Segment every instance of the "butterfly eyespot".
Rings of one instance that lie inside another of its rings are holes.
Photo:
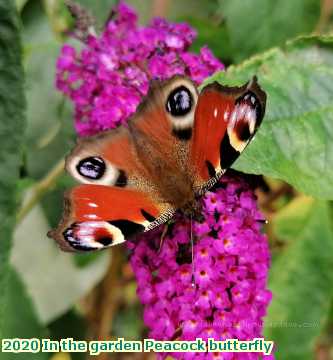
[[[189,141],[192,136],[192,131],[194,119],[194,113],[198,96],[195,86],[191,82],[179,81],[176,86],[167,93],[165,105],[166,107],[166,112],[168,113],[172,126],[172,135],[182,141]]]
[[[249,91],[247,92],[239,98],[237,99],[236,103],[240,103],[239,104],[243,103],[249,106],[253,109],[255,110],[256,116],[259,122],[260,120],[261,122],[262,114],[262,107],[260,102],[256,95],[251,91]]]
[[[235,103],[235,107],[230,117],[230,122],[228,126],[228,132],[230,139],[230,143],[238,152],[242,151],[253,136],[256,130],[259,126],[263,116],[263,112],[261,103],[255,93],[249,90],[241,96],[236,99]]]
[[[87,156],[82,158],[78,157],[75,157],[69,161],[66,165],[67,170],[79,181],[83,183],[105,185],[121,187],[126,187],[128,184],[128,178],[127,173],[123,170],[115,166],[108,161],[103,159],[101,156]]]
[[[166,105],[166,109],[172,116],[177,117],[181,117],[186,115],[192,110],[193,102],[193,97],[189,89],[182,85],[173,90],[169,95],[167,99]]]
[[[86,251],[97,250],[105,248],[116,244],[121,243],[125,240],[122,231],[119,227],[115,226],[108,222],[104,221],[85,221],[83,222],[76,222],[72,224],[67,228],[63,232],[63,238],[71,248],[80,251]]]
[[[79,174],[84,177],[89,179],[96,180],[100,179],[104,174],[106,170],[106,166],[104,160],[100,157],[88,157],[83,159],[77,164],[76,168]]]

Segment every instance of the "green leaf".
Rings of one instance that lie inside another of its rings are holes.
[[[230,67],[227,72],[220,72],[207,81],[215,80],[224,84],[240,84],[247,81],[256,73],[260,84],[267,94],[267,105],[265,118],[254,140],[244,152],[235,165],[236,169],[248,173],[261,174],[286,181],[301,191],[312,196],[325,199],[333,199],[333,107],[332,103],[333,83],[333,37],[309,37],[288,43],[284,48],[276,48],[252,58],[240,65]]]
[[[1,228],[0,235],[0,287],[1,291],[0,304],[0,311],[3,312],[5,305],[8,300],[6,286],[7,282],[8,262],[13,227],[15,222],[16,202],[16,184],[19,177],[20,155],[21,144],[25,127],[25,120],[24,116],[25,102],[23,90],[23,83],[24,81],[21,63],[21,48],[18,24],[18,20],[15,5],[12,1],[1,1],[0,6],[0,106],[0,219]],[[1,332],[1,325],[2,313],[0,313],[0,334]]]
[[[281,45],[287,40],[302,34],[308,34],[313,31],[320,15],[320,1],[316,0],[220,0],[220,13],[225,16],[230,36],[234,51],[234,58],[238,61],[242,60],[251,55],[277,45]]]
[[[18,275],[14,270],[10,269],[9,276],[9,285],[8,298],[9,300],[3,320],[4,325],[3,330],[3,338],[48,338],[46,330],[41,325],[38,320],[34,310],[33,305]],[[12,360],[17,358],[26,360],[41,360],[48,359],[48,354],[40,352],[38,353],[25,353],[21,354],[5,353],[1,353],[1,360]]]
[[[77,267],[72,254],[61,252],[53,239],[49,239],[46,235],[50,228],[40,205],[32,209],[29,213],[22,221],[15,232],[11,263],[20,276],[31,297],[36,308],[36,312],[42,324],[46,324],[68,311],[75,303],[86,294],[102,279],[108,268],[110,252],[101,253],[92,261],[84,267]]]
[[[41,179],[52,165],[57,163],[68,152],[72,145],[74,136],[73,125],[73,115],[60,92],[56,90],[55,83],[56,60],[61,48],[61,43],[56,39],[54,34],[51,30],[49,22],[40,2],[34,2],[25,9],[23,16],[24,32],[24,60],[26,75],[27,115],[26,150],[27,170],[28,175],[35,179]]]
[[[63,315],[54,320],[48,327],[50,334],[50,338],[53,340],[61,341],[61,339],[72,338],[76,340],[86,341],[88,336],[88,323],[83,314],[80,313],[74,309],[72,309]],[[69,360],[87,360],[87,354],[79,352],[71,352]],[[61,360],[57,358],[51,358],[51,360]],[[62,359],[63,360],[67,359]]]
[[[130,306],[118,311],[115,315],[113,329],[113,333],[119,338],[123,337],[129,340],[136,340],[141,337],[142,329],[145,327],[141,318],[141,308],[138,306]]]
[[[333,235],[328,203],[304,197],[299,197],[277,215],[273,224],[276,236],[287,244],[275,260],[271,269],[269,287],[273,293],[273,300],[268,310],[268,315],[265,320],[265,338],[275,342],[278,359],[301,360],[313,359],[313,352],[316,339],[320,335],[328,317],[333,293],[332,287],[333,279]]]
[[[190,25],[197,31],[197,37],[192,45],[190,50],[198,53],[203,46],[208,46],[210,50],[214,53],[214,55],[220,59],[225,63],[229,63],[233,57],[232,49],[231,49],[229,37],[225,24],[220,21],[215,19],[211,17],[193,17],[188,16],[177,18],[177,21],[187,22]]]
[[[26,4],[28,0],[15,0],[16,5],[17,9],[19,12],[23,9]]]

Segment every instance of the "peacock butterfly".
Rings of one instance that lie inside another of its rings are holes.
[[[81,139],[66,159],[66,170],[77,180],[82,183],[66,192],[64,200],[64,215],[57,228],[49,232],[64,251],[86,251],[103,249],[123,242],[136,233],[148,231],[170,219],[178,209],[186,216],[200,218],[200,209],[198,198],[214,185],[237,158],[254,136],[264,116],[266,99],[266,94],[258,85],[256,77],[241,87],[231,87],[223,86],[216,82],[205,86],[199,93],[192,81],[185,77],[176,76],[167,81],[151,81],[149,92],[128,124],[95,136]]]

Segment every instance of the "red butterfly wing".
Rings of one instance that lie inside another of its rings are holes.
[[[225,171],[226,169],[230,167],[253,137],[262,120],[265,110],[266,95],[260,88],[255,77],[254,77],[251,82],[241,87],[229,87],[223,86],[217,83],[210,84],[203,89],[199,96],[195,114],[194,126],[190,154],[190,162],[192,165],[196,179],[195,182],[197,188],[204,190],[212,186]]]
[[[157,204],[146,194],[133,190],[100,185],[93,185],[89,184],[76,186],[68,192],[65,197],[65,207],[64,216],[57,229],[50,232],[49,235],[56,239],[62,249],[68,251],[79,251],[98,250],[121,243],[126,239],[139,232],[146,231],[155,226],[157,221],[161,221],[160,217],[163,212],[165,217],[167,216],[171,217],[173,214]]]

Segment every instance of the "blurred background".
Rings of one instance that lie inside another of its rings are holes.
[[[62,0],[16,0],[23,51],[27,123],[23,141],[23,152],[19,155],[20,173],[18,184],[16,223],[10,259],[7,306],[2,314],[4,324],[3,337],[31,338],[35,337],[57,339],[69,337],[79,340],[125,338],[131,341],[145,338],[146,330],[143,324],[141,306],[136,296],[136,284],[127,260],[126,251],[121,247],[91,255],[74,255],[62,253],[46,235],[47,231],[56,225],[61,215],[63,191],[71,185],[73,181],[62,171],[64,155],[73,147],[76,137],[73,125],[72,105],[55,88],[55,62],[63,42],[74,42],[66,36],[74,24]],[[272,274],[269,287],[273,292],[273,299],[265,330],[266,337],[278,344],[278,359],[305,359],[328,360],[333,358],[333,253],[328,250],[326,244],[333,243],[333,215],[331,202],[307,196],[285,182],[266,176],[257,178],[259,206],[269,221],[264,230],[268,233],[273,259]],[[206,43],[226,66],[239,64],[249,57],[276,46],[281,46],[288,40],[303,34],[329,34],[333,28],[333,0],[209,0],[205,1],[187,0],[127,0],[139,13],[141,23],[145,24],[154,16],[162,16],[173,21],[186,21],[198,30],[198,37],[193,46],[195,52]],[[76,0],[88,8],[98,20],[98,27],[102,29],[115,0]],[[0,359],[12,359],[19,357],[26,359],[78,360],[86,358],[86,354],[29,354],[17,355],[0,353]],[[145,358],[153,356],[148,354],[118,354],[100,355],[97,359]],[[311,323],[291,325],[306,313],[311,315]],[[270,326],[272,320],[281,320],[281,325]],[[333,56],[331,50],[327,50],[327,57]],[[332,135],[327,129],[328,139],[332,140]]]

